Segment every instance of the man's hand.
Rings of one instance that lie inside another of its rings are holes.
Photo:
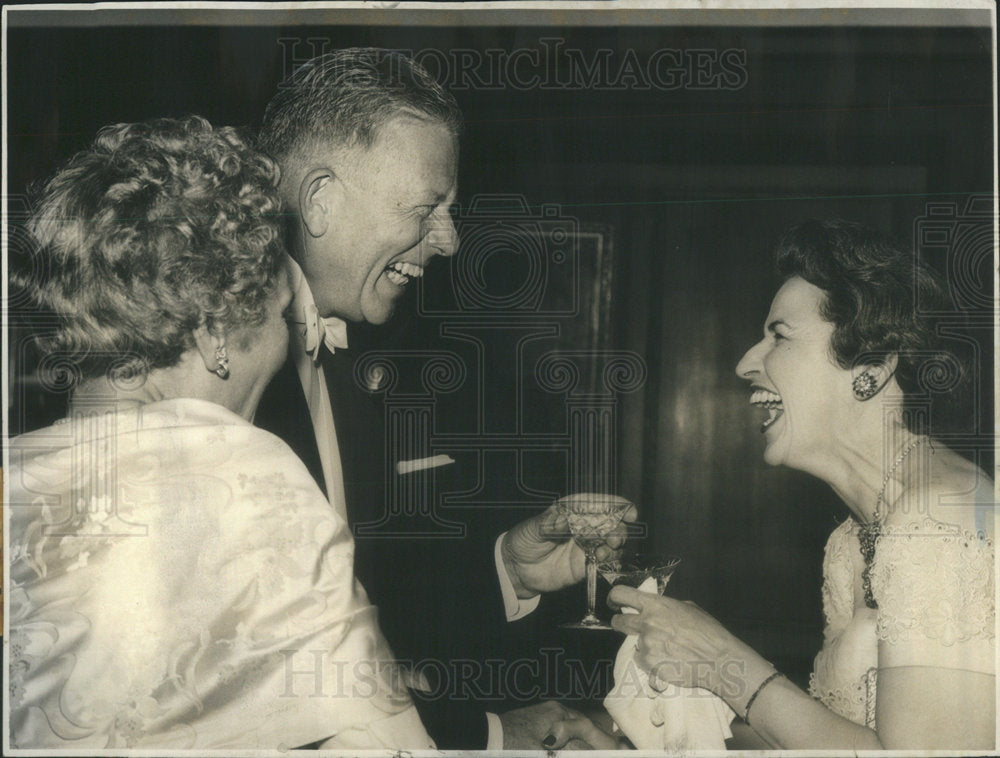
[[[501,552],[507,572],[519,598],[524,599],[546,592],[558,590],[581,581],[585,575],[585,555],[573,540],[566,518],[556,503],[538,515],[523,521],[506,533],[501,546]],[[606,538],[605,543],[597,551],[597,560],[606,560],[619,551],[626,538],[626,523],[635,521],[638,515],[636,507],[630,503],[624,518]],[[603,495],[601,497],[629,502],[615,496]]]
[[[503,728],[503,750],[586,749],[615,749],[619,743],[583,714],[555,702],[546,702],[537,705],[524,707],[499,715]]]

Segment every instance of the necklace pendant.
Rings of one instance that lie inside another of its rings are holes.
[[[865,565],[862,571],[862,583],[865,603],[868,608],[874,609],[878,607],[872,592],[870,572],[875,553],[877,540],[881,531],[878,522],[873,521],[866,524],[859,525],[858,536],[860,549]]]
[[[871,609],[877,609],[878,607],[877,601],[874,598],[871,584],[870,569],[870,565],[866,565],[862,573],[862,579],[865,605]]]

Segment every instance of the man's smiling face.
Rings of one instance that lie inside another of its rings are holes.
[[[336,151],[337,159],[330,162],[334,175],[327,188],[330,212],[325,234],[305,241],[300,262],[321,315],[379,324],[386,322],[409,282],[422,275],[424,266],[436,255],[451,256],[459,244],[449,209],[455,198],[457,166],[457,139],[444,124],[403,112],[383,124],[372,147],[357,146]]]

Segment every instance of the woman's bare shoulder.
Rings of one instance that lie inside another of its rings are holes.
[[[974,533],[982,533],[992,539],[995,529],[996,505],[997,501],[994,482],[986,472],[964,457],[940,443],[934,442],[931,454],[925,457],[926,467],[912,472],[906,490],[885,516],[884,523],[888,525],[902,525],[928,518]]]

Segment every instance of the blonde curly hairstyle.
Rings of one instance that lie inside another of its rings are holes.
[[[284,256],[279,229],[278,168],[269,158],[251,149],[231,127],[214,128],[200,116],[107,126],[100,131],[91,147],[78,153],[46,183],[28,225],[37,246],[29,266],[13,273],[12,281],[24,288],[37,306],[55,316],[56,328],[36,337],[42,352],[75,365],[79,377],[97,377],[112,369],[134,375],[177,364],[182,354],[193,346],[192,331],[204,323],[214,333],[260,325],[278,283]]]

